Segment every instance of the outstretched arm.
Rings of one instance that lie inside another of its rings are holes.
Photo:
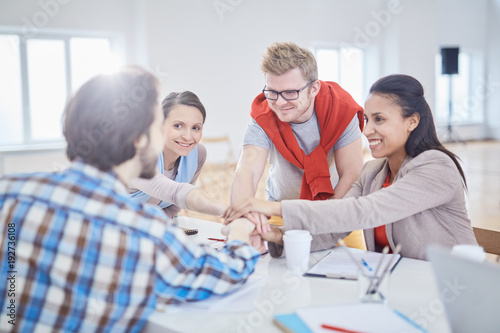
[[[260,255],[258,251],[250,245],[250,234],[254,228],[253,224],[241,218],[232,225],[228,235],[228,243],[224,248],[217,250],[205,245],[199,245],[187,238],[183,231],[176,227],[168,227],[161,242],[155,249],[154,256],[155,260],[157,277],[154,284],[154,292],[162,302],[177,303],[188,301],[205,299],[215,294],[220,295],[230,292],[238,288],[254,270],[255,266]]]
[[[223,217],[226,219],[226,222],[230,222],[242,216],[246,216],[249,212],[254,212],[268,216],[281,216],[281,202],[268,201],[254,198],[248,198],[231,205],[225,213]],[[251,221],[253,222],[257,224],[256,221]]]
[[[209,197],[206,193],[196,187],[195,189],[191,190],[186,197],[186,201],[187,209],[198,212],[211,215],[222,216],[225,211],[228,207],[228,205],[216,199]]]
[[[221,216],[227,208],[226,204],[208,196],[207,194],[193,185],[188,183],[182,183],[174,181],[158,172],[152,179],[146,179],[138,178],[131,180],[130,185],[131,187],[136,188],[150,195],[163,201],[168,202],[183,209],[187,209],[206,214]]]
[[[234,179],[231,191],[231,202],[235,202],[250,197],[254,197],[257,191],[258,184],[263,174],[267,160],[268,152],[265,148],[253,145],[245,145],[243,147],[241,155],[237,165]]]
[[[244,145],[236,170],[236,172],[231,191],[231,203],[238,202],[244,199],[255,197],[257,190],[258,184],[262,176],[267,162],[268,150],[262,147],[254,145]],[[269,231],[270,227],[266,215],[255,212],[248,212],[245,216],[256,224],[257,231]]]
[[[334,189],[334,194],[333,199],[342,199],[358,178],[359,178],[363,164],[362,149],[362,141],[360,137],[348,145],[334,151],[335,161],[336,168],[339,176],[339,181]]]

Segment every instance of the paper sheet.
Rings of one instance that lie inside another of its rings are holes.
[[[333,331],[321,327],[322,323],[345,329],[354,331],[376,333],[397,333],[404,332],[408,333],[427,332],[402,314],[382,304],[356,303],[354,304],[340,305],[321,307],[314,307],[298,309],[297,313],[303,322],[315,333],[330,333]]]
[[[219,312],[248,312],[253,310],[258,297],[260,288],[265,280],[264,276],[254,275],[256,274],[250,276],[246,283],[242,287],[230,294],[223,296],[214,296],[202,301],[188,302],[178,305],[160,306],[156,309],[160,312],[170,314],[182,312]]]

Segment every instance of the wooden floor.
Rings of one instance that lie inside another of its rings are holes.
[[[468,205],[468,212],[473,226],[500,231],[500,141],[493,141],[489,142],[469,142],[465,144],[460,143],[446,144],[446,147],[459,156],[462,162],[467,181],[468,187],[467,201]]]
[[[467,196],[469,216],[472,222],[473,226],[500,231],[500,140],[490,142],[475,142],[446,144],[446,147],[459,156],[466,175],[468,186],[468,192]],[[234,163],[226,166],[206,164],[201,174],[198,185],[210,195],[224,202],[229,203],[229,195],[234,174]],[[180,215],[185,215],[213,221],[222,221],[217,217],[201,214],[194,212],[182,211]],[[258,192],[258,197],[264,198],[264,192],[265,182],[261,181]]]

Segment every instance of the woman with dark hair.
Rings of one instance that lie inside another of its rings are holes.
[[[332,237],[330,233],[348,232],[358,229],[364,229],[365,242],[368,250],[379,251],[387,245],[394,251],[397,244],[402,245],[401,254],[406,257],[425,259],[425,248],[432,243],[450,247],[457,244],[477,244],[467,214],[465,199],[466,182],[463,171],[455,155],[445,148],[438,140],[430,108],[425,99],[422,85],[415,78],[405,75],[390,75],[379,80],[372,86],[365,104],[365,125],[364,129],[374,160],[365,163],[360,177],[343,199],[322,201],[290,200],[275,202],[248,199],[232,205],[225,215],[227,222],[251,211],[257,211],[270,216],[274,215],[283,216],[285,230],[300,229],[310,230],[313,235],[312,250],[319,250],[335,246],[339,235]],[[261,237],[269,242],[269,250],[272,256],[282,256],[283,229],[274,228],[268,233],[261,232]],[[266,226],[257,225],[257,230],[266,230]]]
[[[203,126],[206,116],[205,108],[197,96],[188,90],[180,93],[174,92],[166,96],[162,103],[162,107],[165,120],[163,125],[164,139],[164,145],[157,162],[158,172],[152,179],[137,178],[131,181],[131,196],[133,200],[143,203],[147,202],[161,207],[169,217],[174,218],[181,209],[187,209],[218,216],[222,215],[228,205],[207,196],[204,192],[194,186],[200,172],[206,160],[206,149],[200,142],[202,135]]]

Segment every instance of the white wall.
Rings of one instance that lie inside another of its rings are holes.
[[[437,6],[437,12],[439,17],[437,27],[438,45],[456,45],[467,48],[476,48],[483,49],[487,42],[488,36],[487,32],[489,23],[488,20],[488,3],[493,1],[485,0],[440,0],[436,2]]]
[[[23,31],[28,35],[36,34],[39,29],[56,28],[68,29],[108,31],[124,33],[125,37],[127,60],[135,61],[135,32],[137,19],[135,0],[108,0],[104,1],[94,0],[26,0],[20,1],[0,0],[0,25],[22,27]]]
[[[500,17],[496,14],[488,13],[489,3],[494,2],[491,0],[479,0],[475,1],[463,0],[439,0],[437,3],[437,14],[438,18],[437,27],[437,53],[440,47],[453,46],[459,46],[461,52],[467,52],[473,55],[472,63],[479,64],[483,67],[475,66],[471,74],[470,81],[471,90],[468,96],[463,96],[462,103],[458,104],[458,107],[468,104],[473,105],[480,104],[479,112],[483,112],[486,121],[487,118],[487,101],[485,100],[483,83],[485,78],[485,74],[486,58],[492,43],[497,39],[489,34],[495,29],[492,29]],[[460,140],[492,138],[492,133],[490,129],[493,123],[485,121],[484,125],[454,126],[453,131]],[[441,129],[442,133],[446,131]],[[499,55],[497,51],[497,59]],[[498,67],[498,63],[494,65]]]
[[[0,175],[14,173],[19,173],[47,171],[59,171],[64,169],[70,164],[65,154],[65,150],[59,149],[54,150],[50,148],[50,150],[14,152],[5,153],[0,154]]]
[[[355,28],[364,26],[366,22],[372,19],[370,12],[374,3],[363,1],[324,1],[283,0],[273,1],[262,0],[246,1],[171,1],[153,0],[145,3],[148,38],[149,67],[161,69],[165,92],[189,89],[198,94],[206,106],[208,114],[204,135],[211,136],[222,134],[229,134],[235,147],[235,151],[239,151],[242,136],[249,118],[249,111],[252,100],[263,88],[263,76],[259,68],[262,55],[268,45],[276,41],[292,40],[307,48],[316,43],[354,44]],[[216,4],[241,3],[225,11],[216,11]]]
[[[208,114],[204,132],[205,136],[229,135],[237,154],[247,124],[250,104],[263,87],[263,78],[259,68],[261,56],[267,46],[275,41],[292,40],[305,47],[320,45],[349,45],[361,47],[365,53],[366,76],[364,84],[366,91],[377,78],[392,73],[404,73],[416,76],[423,83],[430,105],[434,105],[434,57],[441,45],[451,44],[480,49],[484,54],[492,92],[484,96],[489,126],[480,135],[498,135],[500,124],[500,87],[494,84],[500,81],[500,43],[498,38],[500,14],[500,0],[418,0],[378,0],[374,1],[358,0],[209,0],[106,0],[26,0],[20,1],[0,0],[0,25],[25,26],[44,10],[42,4],[59,4],[51,8],[53,13],[42,27],[52,28],[105,30],[124,33],[127,61],[142,64],[157,74],[162,81],[164,93],[189,89],[198,94],[206,106]]]
[[[494,0],[489,2],[487,10],[488,16],[487,42],[488,44],[486,58],[486,76],[484,82],[484,88],[483,92],[477,95],[477,99],[484,99],[486,102],[486,123],[488,124],[485,131],[487,136],[500,140],[500,53],[500,0]]]

